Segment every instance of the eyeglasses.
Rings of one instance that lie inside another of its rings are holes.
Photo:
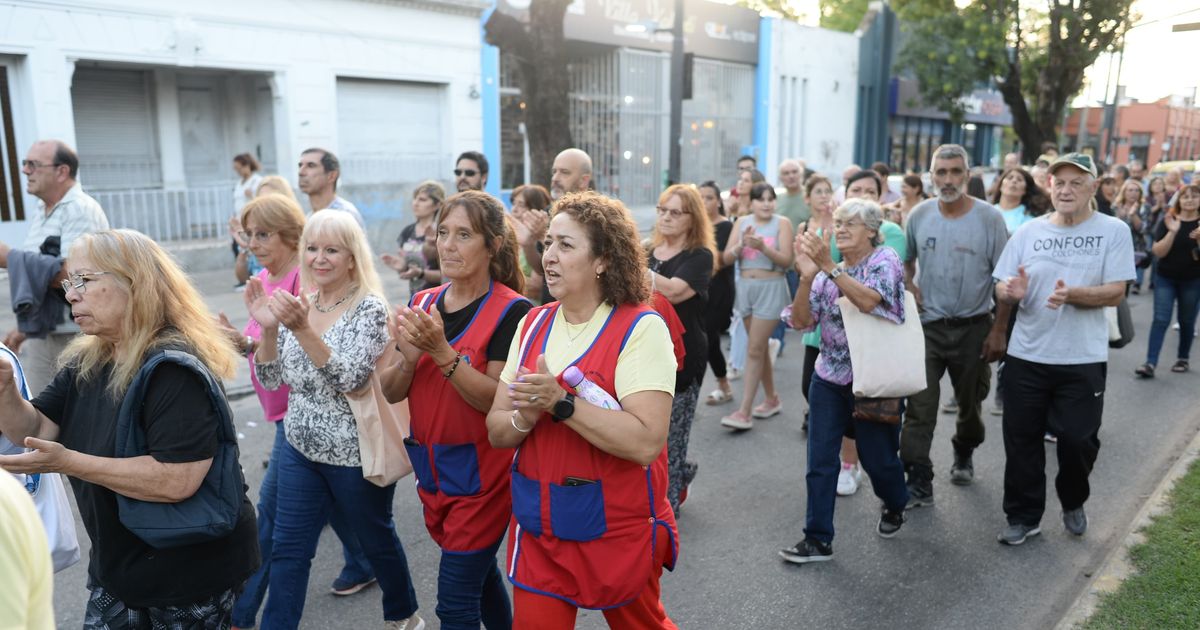
[[[738,166],[737,169],[740,172],[750,172],[754,170],[754,166],[753,165],[750,165],[746,166]]]
[[[657,215],[661,216],[665,214],[669,214],[673,218],[678,218],[684,215],[685,211],[678,209],[670,209],[660,206],[656,206]]]
[[[31,160],[21,160],[21,168],[28,168],[31,170],[35,170],[44,167],[56,167],[62,165],[62,163],[55,162],[46,164]]]
[[[461,176],[474,177],[480,172],[472,169],[455,169],[453,172],[456,177]]]
[[[866,224],[861,221],[848,220],[846,221],[836,220],[832,223],[835,229],[850,228],[859,226],[863,226]]]
[[[107,275],[111,272],[104,271],[70,274],[67,279],[62,280],[60,285],[65,294],[73,289],[80,295],[86,294],[86,284],[94,279],[93,276]]]
[[[275,234],[274,232],[258,231],[252,233],[247,231],[241,231],[240,235],[248,241],[252,240],[261,243],[265,243]]]

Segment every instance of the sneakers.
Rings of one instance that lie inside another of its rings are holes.
[[[884,507],[877,526],[877,531],[878,535],[884,538],[892,538],[899,532],[906,519],[903,511],[893,511]]]
[[[1048,443],[1057,443],[1058,439],[1055,435],[1047,431],[1044,435],[1044,441]]]
[[[993,403],[990,410],[990,414],[994,416],[1003,416],[1003,402],[1001,398],[996,398]]]
[[[725,427],[741,431],[748,430],[753,428],[753,421],[739,410],[721,418],[720,424]]]
[[[910,509],[923,506],[934,506],[934,495],[932,485],[932,471],[923,466],[915,465],[910,465],[907,470],[907,481],[906,485],[910,496],[905,509]]]
[[[959,410],[958,404],[956,400],[952,398],[941,406],[941,411],[946,414],[956,414]]]
[[[861,478],[861,470],[857,464],[842,463],[841,470],[839,474],[836,493],[840,496],[849,496],[855,494],[858,490]]]
[[[832,545],[810,538],[806,538],[792,547],[781,549],[778,553],[785,561],[798,564],[803,564],[813,562],[827,561],[832,559]]]
[[[1009,524],[998,536],[998,541],[1002,544],[1010,546],[1015,546],[1023,544],[1030,537],[1038,535],[1041,533],[1039,525]]]
[[[1064,510],[1062,517],[1063,523],[1067,531],[1073,535],[1077,536],[1081,536],[1086,532],[1088,525],[1088,519],[1082,506],[1073,510]]]
[[[385,621],[384,626],[384,630],[423,630],[425,623],[420,616],[415,614],[409,618],[402,620],[397,620]]]
[[[361,582],[352,582],[339,576],[331,585],[331,593],[336,596],[348,596],[359,592],[376,582],[376,577],[371,577]]]
[[[952,484],[963,486],[973,484],[974,477],[972,456],[969,454],[962,455],[955,453],[953,463],[950,470],[950,480]]]
[[[743,375],[742,370],[736,368],[730,367],[727,371],[727,379],[730,381],[735,381],[740,379]]]
[[[773,367],[781,351],[782,342],[778,339],[772,338],[768,340],[768,359]]]
[[[762,419],[766,419],[779,414],[782,410],[782,404],[780,399],[777,395],[772,405],[770,399],[764,400],[764,402],[754,407],[752,411],[753,418]]]

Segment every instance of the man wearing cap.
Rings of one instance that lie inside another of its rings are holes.
[[[1009,524],[998,537],[1001,544],[1016,545],[1039,533],[1046,497],[1044,434],[1048,431],[1057,436],[1058,471],[1055,485],[1061,503],[1063,524],[1069,533],[1081,537],[1089,524],[1083,507],[1090,493],[1088,478],[1097,456],[1106,379],[1108,336],[1103,307],[1118,305],[1135,276],[1131,233],[1126,223],[1095,211],[1090,202],[1096,190],[1096,170],[1090,156],[1072,152],[1056,158],[1049,166],[1051,199],[1055,212],[1043,219],[1022,224],[1007,243],[994,272],[997,299],[1018,306],[1016,322],[1007,350],[1002,429],[1006,454],[1003,508]]]

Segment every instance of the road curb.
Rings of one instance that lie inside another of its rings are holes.
[[[1124,537],[1108,555],[1100,569],[1093,573],[1090,582],[1067,611],[1056,626],[1056,630],[1071,630],[1086,622],[1095,611],[1102,596],[1116,591],[1127,578],[1137,571],[1130,560],[1129,549],[1145,540],[1142,530],[1167,509],[1167,496],[1179,478],[1185,474],[1192,463],[1200,458],[1200,431],[1197,432],[1136,515]]]

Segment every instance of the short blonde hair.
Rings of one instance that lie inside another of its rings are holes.
[[[255,192],[256,196],[260,196],[270,194],[281,194],[295,201],[297,199],[293,190],[289,182],[281,176],[277,175],[271,175],[263,178]]]
[[[374,256],[362,228],[350,214],[339,210],[325,209],[314,213],[307,221],[300,239],[300,250],[303,254],[307,249],[309,244],[318,239],[326,238],[345,249],[351,254],[354,264],[350,272],[351,281],[356,288],[351,301],[356,302],[366,295],[373,295],[387,303],[380,280],[373,262]],[[315,286],[315,278],[307,265],[301,265],[301,277],[303,285],[310,288]]]
[[[80,382],[94,377],[106,366],[113,366],[107,390],[117,400],[126,391],[150,350],[171,345],[181,345],[194,355],[219,379],[232,378],[238,359],[232,341],[221,331],[199,292],[192,284],[172,256],[146,235],[128,228],[101,231],[81,236],[71,247],[69,257],[86,257],[98,271],[106,271],[128,297],[128,304],[121,326],[121,351],[118,355],[115,343],[93,335],[80,335],[64,350],[59,360],[59,366],[73,365],[77,367]]]
[[[256,197],[248,202],[241,211],[240,220],[243,229],[249,230],[249,222],[253,219],[261,228],[279,235],[283,242],[289,245],[294,251],[298,250],[300,237],[305,224],[304,212],[294,198],[290,198],[282,194],[272,193]]]

